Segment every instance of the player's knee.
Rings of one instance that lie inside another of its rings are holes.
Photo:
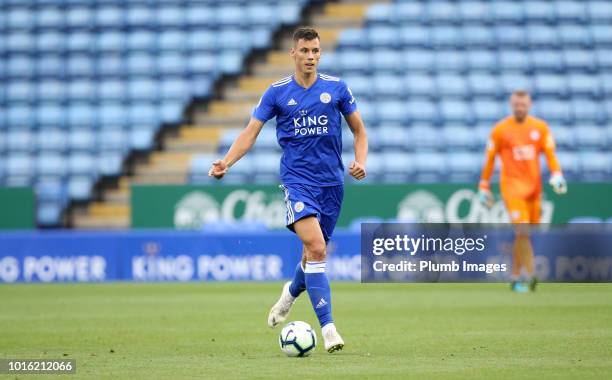
[[[326,245],[324,239],[314,239],[311,241],[305,242],[305,246],[307,253],[307,259],[310,261],[324,261],[326,254]]]

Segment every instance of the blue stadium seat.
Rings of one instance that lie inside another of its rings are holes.
[[[35,190],[38,202],[48,202],[63,203],[65,196],[63,182],[57,178],[50,178],[38,181],[35,185]]]
[[[563,67],[563,61],[561,53],[557,51],[553,50],[539,50],[531,53],[530,59],[531,65],[536,71],[551,71],[558,72],[562,71]]]
[[[87,129],[79,130],[78,129],[70,131],[68,139],[68,143],[71,151],[76,152],[80,151],[87,152],[93,151],[97,149],[97,145],[96,140],[94,133]]]
[[[94,107],[88,103],[84,102],[76,102],[69,105],[67,113],[68,113],[68,123],[74,126],[90,126],[96,123],[97,119]]]
[[[575,130],[576,141],[582,149],[603,149],[607,147],[607,132],[605,128],[598,127],[594,126],[577,126]]]
[[[90,28],[94,21],[94,13],[92,9],[86,6],[75,5],[77,6],[72,6],[66,9],[66,23],[69,27],[76,28]]]
[[[440,107],[440,113],[443,120],[441,121],[444,123],[450,123],[471,124],[475,121],[473,114],[468,104],[462,101],[454,100],[449,100],[441,102]]]
[[[119,52],[123,50],[125,42],[124,36],[121,32],[107,31],[102,33],[98,35],[96,44],[96,48],[100,51],[105,52]]]
[[[69,51],[73,52],[88,52],[94,48],[95,35],[88,32],[82,31],[75,31],[66,37],[66,46]]]
[[[384,126],[380,127],[379,132],[379,142],[382,150],[393,149],[407,150],[410,147],[415,145],[411,140],[409,131],[405,128],[397,125],[395,126]]]
[[[455,182],[475,182],[478,180],[484,160],[483,155],[479,153],[457,152],[455,153],[449,153],[447,157],[448,169],[448,180]]]
[[[597,49],[595,53],[596,55],[597,64],[602,68],[602,71],[607,71],[611,69],[612,69],[612,56],[610,55],[608,50],[602,49]]]
[[[564,176],[569,181],[578,180],[581,172],[579,158],[578,154],[571,152],[561,150],[556,153],[558,160],[563,172]]]
[[[517,26],[507,26],[495,26],[494,30],[496,45],[505,48],[521,48],[526,46],[527,37],[527,33],[525,28]],[[496,3],[496,6],[493,8],[499,8],[500,4]]]
[[[552,133],[554,137],[555,141],[557,147],[563,150],[567,150],[571,149],[575,147],[575,135],[573,127],[565,127],[556,125],[552,127]]]
[[[567,95],[567,85],[566,81],[564,77],[560,75],[547,74],[543,74],[535,77],[535,90],[538,95],[552,95],[563,96]]]
[[[607,46],[612,45],[612,26],[608,23],[607,25],[601,24],[591,24],[590,29],[594,43],[598,45]]]
[[[82,176],[95,177],[97,173],[97,166],[96,157],[92,153],[76,152],[70,154],[67,159],[68,161],[68,166],[70,175],[73,176],[77,175]]]
[[[64,125],[66,121],[65,119],[66,115],[64,108],[60,105],[56,103],[41,104],[36,110],[36,121],[38,125],[43,128],[47,128],[51,127],[54,128],[59,127]]]
[[[592,44],[592,40],[588,29],[584,26],[576,25],[570,25],[561,25],[558,27],[558,31],[561,43],[566,47],[572,46],[583,47],[590,47]]]
[[[525,16],[523,7],[521,3],[510,1],[501,1],[494,4],[496,5],[491,7],[492,17],[495,23],[495,24],[502,23],[518,24],[522,22]]]
[[[39,131],[37,135],[37,141],[36,146],[39,151],[43,151],[64,152],[68,147],[68,135],[64,131],[48,129],[43,131]]]
[[[404,50],[403,55],[403,62],[407,71],[432,71],[434,68],[434,56],[432,52],[427,50]]]
[[[481,1],[462,1],[458,3],[458,12],[462,20],[467,23],[477,23],[482,24],[490,22],[492,8],[496,7],[491,7],[488,3]]]
[[[47,56],[43,56],[38,59],[36,70],[36,74],[40,77],[58,78],[62,76],[65,68],[65,64],[62,58],[56,55],[51,55]]]
[[[280,151],[280,147],[278,144],[276,134],[276,130],[271,128],[265,128],[261,130],[261,131],[257,139],[257,141],[254,147],[256,151]]]
[[[36,221],[39,225],[44,226],[55,226],[59,224],[61,220],[62,214],[62,205],[58,203],[54,202],[44,202],[38,206],[36,212]]]
[[[457,20],[457,16],[458,10],[455,4],[448,1],[438,1],[434,2],[427,2],[427,16],[430,22],[435,23],[439,23],[446,24],[454,22]]]
[[[487,27],[483,26],[476,26],[470,25],[463,28],[461,36],[463,44],[469,48],[490,48],[494,47],[495,37],[492,28]]]
[[[402,42],[403,46],[408,47],[427,47],[431,46],[431,40],[430,29],[426,27],[413,25],[414,26],[405,26],[400,28],[399,38]]]
[[[533,113],[537,116],[542,118],[550,123],[563,123],[568,124],[573,121],[573,117],[570,106],[567,102],[563,101],[553,100],[540,100],[534,105],[533,109]]]
[[[440,51],[435,54],[436,64],[436,70],[441,72],[446,71],[461,72],[466,70],[468,66],[466,60],[466,54],[460,51],[450,50],[443,50],[445,51]]]
[[[108,6],[102,6],[96,10],[96,18],[95,22],[97,26],[101,27],[110,28],[119,28],[123,26],[124,20],[124,14],[122,8],[115,6],[112,5]]]
[[[66,62],[65,70],[65,74],[69,77],[75,78],[76,77],[90,77],[94,75],[95,71],[94,61],[85,55],[78,54],[70,56]]]
[[[253,166],[255,169],[255,176],[254,178],[256,182],[267,183],[273,183],[278,182],[279,174],[279,170],[280,154],[274,153],[259,153],[257,154],[253,154],[251,161]]]
[[[25,152],[32,151],[34,147],[35,140],[35,136],[30,131],[26,130],[9,130],[5,136],[6,142],[6,150],[10,152]],[[12,156],[9,154],[9,158]]]
[[[99,114],[98,121],[100,125],[105,126],[111,126],[122,125],[125,121],[127,114],[127,109],[125,105],[121,103],[111,102],[113,103],[105,103],[100,106],[99,110]],[[134,109],[131,106],[130,109]]]
[[[186,34],[181,31],[175,30],[169,30],[159,34],[158,43],[157,48],[163,51],[183,51],[187,46],[187,41]]]
[[[586,2],[573,0],[569,1],[556,1],[555,4],[556,16],[559,22],[577,22],[582,23],[588,21],[587,6]]]
[[[408,74],[408,75],[404,77],[404,86],[406,90],[409,94],[413,95],[431,97],[437,97],[437,92],[436,83],[433,78],[427,75],[412,75]]]
[[[36,162],[37,172],[39,176],[55,177],[62,178],[67,174],[68,170],[67,163],[63,156],[55,153],[46,153],[42,152],[38,157]]]
[[[569,90],[574,96],[579,95],[585,95],[590,96],[595,98],[601,96],[602,92],[598,78],[594,76],[582,74],[571,74],[568,79]]]
[[[531,57],[528,52],[519,50],[501,50],[498,55],[498,60],[500,67],[500,71],[518,71],[525,72],[530,71],[531,67],[531,63],[530,59]]]
[[[243,57],[241,53],[234,51],[229,51],[223,53],[219,58],[218,64],[222,69],[223,73],[228,74],[238,74],[242,68],[242,61]]]
[[[102,152],[97,159],[97,170],[101,175],[106,176],[115,176],[119,174],[122,170],[123,158],[121,153],[109,152]]]
[[[11,54],[6,65],[6,73],[8,77],[20,77],[31,77],[33,74],[35,66],[34,65],[34,61],[27,56],[23,55]]]
[[[343,71],[352,73],[361,72],[366,72],[370,70],[371,66],[370,61],[371,55],[365,52],[360,51],[358,52],[348,51],[338,52],[338,61]]]
[[[118,77],[124,74],[125,70],[123,58],[119,55],[113,54],[106,54],[100,56],[97,60],[97,75],[102,76],[109,76]]]
[[[41,8],[37,11],[36,18],[36,23],[38,28],[45,29],[61,29],[64,25],[64,13],[59,7],[55,6],[46,6]]]
[[[390,22],[396,22],[396,10],[395,8],[396,4],[374,4],[367,8],[366,18],[369,24],[381,24],[386,25]]]
[[[409,131],[408,144],[413,150],[420,151],[424,151],[439,150],[442,146],[441,142],[442,136],[439,130],[430,126],[429,127],[423,126],[414,126]]]
[[[603,181],[610,176],[612,169],[612,157],[609,152],[591,152],[587,151],[580,154],[580,166],[582,170],[582,178],[587,181]]]
[[[98,145],[99,149],[108,152],[119,152],[124,153],[129,147],[129,142],[127,132],[123,128],[113,129],[108,128],[100,131],[98,138]]]
[[[399,23],[403,24],[415,22],[420,22],[424,19],[425,15],[425,10],[423,4],[419,2],[409,1],[411,2],[400,2],[397,4],[395,4],[394,12],[396,16]]]
[[[361,75],[349,75],[342,77],[345,81],[350,87],[351,90],[358,100],[358,108],[361,108],[362,100],[372,97],[375,95],[372,90],[372,81],[370,77]]]
[[[448,97],[467,98],[469,95],[469,89],[466,81],[463,76],[459,75],[443,74],[445,75],[440,75],[436,78],[438,94],[443,97]]]
[[[475,118],[477,122],[481,123],[490,124],[502,118],[503,116],[503,109],[500,105],[500,103],[492,100],[480,99],[472,103],[473,113]]]
[[[417,177],[416,176],[416,181],[425,183],[442,181],[448,171],[447,168],[446,155],[442,155],[437,153],[417,153],[413,156],[414,160],[414,164]]]
[[[462,35],[459,33],[457,28],[448,26],[441,26],[437,27],[432,27],[430,30],[430,35],[431,41],[434,47],[439,48],[448,48],[457,47],[461,48],[463,46],[463,42]]]
[[[169,4],[170,5],[164,5],[158,8],[156,14],[156,20],[159,26],[164,27],[178,27],[184,25],[186,20],[186,14],[187,10],[181,7]]]
[[[367,33],[365,30],[354,28],[349,28],[343,30],[340,34],[339,38],[339,42],[343,47],[348,48],[363,48],[369,46]]]
[[[107,80],[99,84],[98,89],[98,97],[103,100],[121,101],[126,99],[128,93],[125,82],[121,80]]]
[[[590,19],[596,22],[603,22],[603,23],[612,21],[612,5],[610,2],[601,0],[603,1],[589,1],[587,7],[588,5],[588,13]]]
[[[54,31],[47,31],[49,32],[39,34],[36,40],[36,48],[39,53],[46,53],[50,52],[52,53],[56,53],[64,49],[65,36],[64,35]]]
[[[491,51],[485,50],[474,50],[466,53],[466,60],[469,71],[479,71],[496,72],[498,69],[497,57],[495,53]]]
[[[235,5],[221,5],[217,10],[216,17],[219,23],[225,26],[241,26],[245,19],[245,15],[242,7]]]
[[[516,90],[525,90],[529,91],[533,90],[533,86],[531,81],[526,75],[508,73],[506,74],[502,74],[499,78],[500,83],[503,94],[509,94]]]
[[[274,23],[278,20],[275,16],[275,10],[273,6],[266,4],[257,3],[248,5],[246,12],[246,17],[252,25],[260,25],[262,26],[269,25],[270,22]]]
[[[460,151],[467,151],[481,148],[481,143],[477,140],[482,136],[475,136],[473,129],[468,127],[455,125],[451,125],[443,128],[441,133],[444,143],[443,145],[451,151],[455,150]]]
[[[588,50],[564,50],[562,54],[563,54],[563,63],[567,71],[585,71],[592,72],[596,71],[598,62],[600,65],[602,63],[597,61],[592,51]]]
[[[537,22],[553,22],[555,19],[555,8],[553,3],[549,1],[539,1],[531,1],[527,4],[525,4],[524,10],[527,21],[530,22],[536,21]]]
[[[88,200],[92,198],[93,190],[93,180],[90,176],[86,175],[82,176],[78,175],[76,176],[71,176],[68,181],[67,188],[67,192],[70,199],[77,201],[84,201]]]
[[[399,47],[401,42],[398,38],[397,33],[397,29],[392,27],[382,26],[374,26],[368,29],[368,33],[367,37],[370,45],[376,49],[383,48],[394,48]]]
[[[469,85],[469,91],[473,96],[496,97],[499,95],[499,84],[496,77],[488,74],[472,74],[467,77],[468,87]]]
[[[152,101],[156,100],[159,95],[165,95],[162,91],[160,94],[160,87],[156,81],[149,79],[142,78],[138,79],[132,80],[127,83],[127,91],[131,100],[143,100]],[[126,90],[122,89],[116,94],[112,94],[117,96],[110,97],[112,99],[121,98],[124,94]],[[124,83],[118,82],[116,83],[121,83],[122,88]]]
[[[12,29],[29,29],[34,23],[34,18],[35,14],[32,10],[27,7],[15,7],[8,11],[8,16],[6,20],[7,26]]]
[[[374,77],[373,84],[373,88],[375,93],[377,97],[382,98],[387,98],[398,99],[403,97],[405,88],[402,82],[402,77],[390,75],[386,75],[382,74]]]
[[[134,125],[157,124],[159,123],[159,115],[156,107],[153,103],[143,102],[139,102],[132,105],[129,110],[129,122]],[[123,115],[124,119],[127,115]]]
[[[218,147],[219,153],[226,152],[241,132],[241,128],[233,128],[224,130],[220,137]]]
[[[130,149],[138,151],[144,151],[152,149],[154,146],[154,132],[153,128],[144,126],[146,127],[136,127],[130,131],[129,140],[129,145]]]
[[[408,117],[413,123],[418,122],[434,124],[435,123],[439,123],[439,119],[438,110],[433,102],[417,100],[411,101],[405,106],[406,110],[405,111]],[[404,122],[405,118],[400,121]]]
[[[406,183],[412,180],[415,172],[415,168],[414,161],[411,154],[406,153],[400,150],[396,150],[394,151],[386,151],[381,155],[382,159],[382,163],[381,165],[383,169],[382,180],[387,183]]]
[[[389,50],[379,50],[372,58],[372,62],[374,70],[378,72],[384,72],[386,71],[400,73],[404,71],[404,67],[402,63],[402,56],[400,52]]]

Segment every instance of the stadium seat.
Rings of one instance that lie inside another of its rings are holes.
[[[491,15],[495,23],[502,23],[517,24],[523,21],[524,15],[524,10],[522,4],[517,2],[507,1],[503,1],[497,2],[490,9],[492,13]]]
[[[447,173],[446,160],[446,156],[435,153],[417,153],[413,156],[416,175],[416,181],[424,183],[430,183],[444,180]]]
[[[403,61],[405,68],[408,72],[419,71],[431,71],[435,68],[434,63],[434,56],[431,51],[425,50],[404,50],[403,57]]]
[[[575,132],[576,141],[582,149],[602,149],[607,147],[607,134],[605,128],[602,128],[594,126],[579,126],[575,128]]]
[[[71,200],[80,201],[84,201],[88,200],[92,198],[93,188],[93,181],[89,176],[85,175],[86,176],[73,176],[68,180],[67,189],[67,194]]]
[[[582,1],[573,0],[571,1],[558,1],[554,3],[555,7],[556,17],[559,22],[573,22],[582,23],[588,20],[587,10],[587,6],[586,2]]]
[[[429,97],[435,98],[437,95],[437,89],[436,82],[430,76],[424,75],[412,75],[408,74],[410,75],[405,76],[403,81],[405,89],[409,94],[413,95]]]
[[[427,151],[438,150],[444,147],[440,143],[442,136],[439,130],[435,128],[422,126],[416,126],[409,129],[408,142],[408,146],[414,150],[421,151]]]
[[[587,6],[588,8],[588,14],[590,19],[596,22],[610,22],[612,19],[612,4],[607,1],[589,1]]]
[[[483,155],[478,153],[473,153],[462,152],[458,153],[450,153],[448,156],[448,180],[454,182],[470,182],[474,183],[478,181],[484,160]]]
[[[390,75],[379,75],[374,77],[373,86],[374,91],[377,97],[381,98],[385,98],[398,99],[402,97],[405,89],[402,82],[402,77],[398,77]]]
[[[587,181],[603,181],[610,176],[612,165],[612,157],[607,151],[606,153],[600,152],[583,152],[580,156],[580,166],[582,170],[582,178]]]
[[[462,1],[457,4],[460,17],[463,22],[469,23],[484,24],[490,22],[491,8],[490,4],[482,1]]]
[[[383,171],[382,180],[386,183],[405,183],[411,181],[415,172],[414,161],[411,155],[400,150],[393,151],[389,150],[381,154]]]
[[[411,139],[411,135],[407,129],[397,125],[393,126],[384,126],[380,127],[379,132],[380,137],[379,142],[382,150],[384,151],[388,149],[404,149],[406,150],[410,147],[415,147],[414,143]]]

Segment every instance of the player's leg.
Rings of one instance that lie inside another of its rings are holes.
[[[529,235],[525,233],[524,227],[529,221],[529,215],[526,201],[519,199],[504,199],[505,204],[512,224],[514,225],[515,238],[513,243],[512,252],[512,266],[511,289],[516,292],[525,292],[529,290],[521,281],[521,274],[525,264],[523,260],[526,256],[524,251],[528,249],[530,245],[529,240]]]
[[[298,220],[293,226],[295,231],[302,241],[306,258],[305,269],[304,267],[306,288],[313,308],[320,324],[325,345],[325,349],[330,353],[343,348],[344,342],[336,330],[332,317],[331,296],[331,292],[328,278],[326,272],[326,242],[321,227],[317,218],[312,216]]]
[[[528,246],[525,251],[526,256],[524,260],[525,262],[526,273],[529,279],[529,288],[531,291],[535,291],[537,286],[538,280],[535,274],[534,265],[535,257],[532,244],[529,238],[528,242]],[[534,226],[540,224],[541,208],[541,200],[540,196],[539,196],[528,202],[529,216],[530,222],[530,226]]]

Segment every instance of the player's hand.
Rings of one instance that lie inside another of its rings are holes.
[[[349,167],[349,174],[353,177],[358,180],[360,180],[366,177],[366,171],[364,166],[358,162],[357,161],[353,161]]]
[[[479,202],[484,206],[488,208],[492,208],[495,202],[494,196],[493,195],[490,190],[486,189],[480,188],[478,192],[478,194]]]
[[[208,176],[211,176],[216,178],[217,179],[221,179],[227,172],[229,168],[228,167],[225,161],[218,159],[213,162],[211,167],[208,173]]]
[[[554,192],[558,194],[565,194],[567,191],[567,184],[562,174],[556,173],[558,174],[553,174],[550,178],[549,183],[551,186]]]

